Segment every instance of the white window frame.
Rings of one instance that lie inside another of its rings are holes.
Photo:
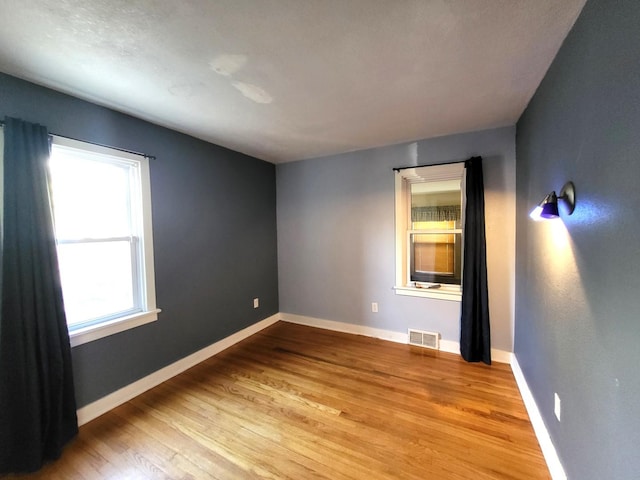
[[[109,318],[89,325],[69,328],[70,342],[73,347],[131,329],[157,320],[160,310],[156,306],[152,226],[150,175],[149,168],[149,159],[144,156],[115,149],[52,135],[52,148],[60,147],[93,156],[100,155],[106,161],[131,163],[137,166],[139,183],[138,190],[140,204],[142,229],[139,239],[140,254],[137,259],[137,272],[134,272],[134,281],[139,291],[139,311]],[[141,278],[135,278],[137,274]]]
[[[395,218],[396,240],[396,275],[394,291],[399,295],[438,299],[452,301],[461,301],[462,293],[462,281],[460,285],[439,283],[437,288],[428,288],[430,284],[422,284],[411,281],[410,276],[410,235],[417,232],[410,229],[411,223],[411,184],[418,183],[434,183],[455,180],[461,180],[462,212],[465,208],[465,187],[464,183],[465,175],[464,163],[453,163],[451,164],[418,167],[398,170],[395,173]],[[464,246],[464,217],[462,223],[462,240]],[[461,257],[464,258],[464,250]]]

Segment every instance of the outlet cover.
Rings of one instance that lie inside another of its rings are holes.
[[[371,309],[373,313],[378,313],[378,303],[376,302],[372,302],[371,307]]]
[[[253,307],[254,309],[259,307],[259,298],[254,298],[253,301]]]

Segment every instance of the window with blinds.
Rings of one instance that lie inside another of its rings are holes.
[[[410,280],[421,282],[460,284],[461,272],[462,242],[461,207],[461,197],[460,182],[451,181],[415,183],[411,185],[411,216],[408,234],[410,269]]]
[[[463,259],[464,163],[440,165],[403,169],[396,172],[396,229],[397,287],[440,288],[459,292],[461,283],[462,263]]]

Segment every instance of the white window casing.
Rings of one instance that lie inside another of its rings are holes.
[[[76,346],[130,329],[157,320],[159,311],[156,306],[153,247],[149,159],[144,156],[56,136],[52,136],[52,157],[57,151],[78,159],[85,158],[89,161],[100,162],[122,168],[129,173],[129,197],[126,202],[129,208],[131,231],[124,235],[109,235],[92,238],[88,236],[80,238],[58,238],[59,248],[70,245],[89,246],[93,244],[129,244],[130,249],[132,306],[120,312],[116,312],[93,319],[78,322],[69,326],[71,345]],[[55,198],[55,179],[53,185]]]
[[[428,166],[404,169],[395,172],[395,195],[396,259],[396,267],[395,290],[396,294],[401,295],[456,301],[461,301],[461,285],[448,284],[444,282],[433,284],[412,281],[410,277],[410,238],[412,233],[417,233],[411,230],[411,184],[424,184],[429,189],[437,191],[441,188],[449,188],[452,182],[459,182],[462,198],[462,212],[464,212],[464,163],[452,163],[452,164]]]

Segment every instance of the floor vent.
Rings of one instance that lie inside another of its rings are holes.
[[[437,350],[439,349],[439,340],[440,336],[439,333],[422,331],[409,329],[409,344]]]

